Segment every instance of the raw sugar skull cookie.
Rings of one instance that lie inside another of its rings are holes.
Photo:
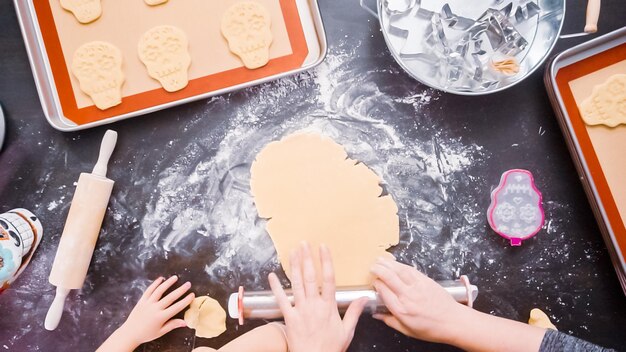
[[[122,55],[120,50],[110,43],[98,41],[94,41],[83,45],[77,49],[74,54],[71,68],[73,73],[78,79],[80,83],[80,89],[90,96],[97,108],[104,110],[117,105],[121,103],[122,98],[121,89],[125,79],[122,69]]]
[[[71,12],[80,23],[86,24],[92,22],[96,20],[100,17],[102,13],[101,0],[60,0],[60,5],[66,10]]]
[[[488,221],[493,230],[501,236],[510,240],[512,246],[520,246],[522,241],[530,238],[537,234],[543,225],[544,221],[544,214],[542,206],[542,195],[536,187],[532,175],[528,170],[514,169],[505,172],[502,176],[499,184],[496,189],[492,192],[491,199],[491,203],[488,210]]]
[[[222,17],[221,29],[223,36],[227,39],[230,51],[240,57],[243,62],[244,66],[250,69],[255,69],[263,66],[267,64],[269,60],[269,50],[273,37],[270,29],[271,25],[271,19],[269,11],[259,3],[249,1],[237,3],[229,8]]]
[[[626,74],[618,74],[610,77],[604,84],[598,85],[593,88],[593,92],[591,96],[582,102],[579,108],[584,122],[588,125],[598,125],[603,124],[610,127],[615,127],[621,124],[626,124]]]
[[[141,60],[147,68],[149,75],[160,82],[164,89],[169,92],[174,92],[182,89],[186,87],[188,83],[188,70],[191,64],[191,59],[188,50],[188,40],[186,34],[180,29],[173,26],[165,25],[154,27],[145,33],[140,40],[138,46],[138,53]]]

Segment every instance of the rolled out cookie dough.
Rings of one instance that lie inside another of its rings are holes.
[[[117,105],[121,103],[122,98],[121,89],[125,79],[122,69],[122,54],[120,50],[110,43],[98,41],[94,41],[85,44],[78,48],[74,54],[71,69],[73,74],[78,78],[81,90],[90,96],[97,108],[104,110]]]
[[[166,25],[155,27],[149,30],[143,35],[138,44],[138,52],[140,59],[146,67],[150,76],[159,81],[163,88],[169,92],[174,92],[182,89],[186,87],[188,83],[188,71],[191,61],[188,49],[188,39],[185,33],[177,27]]]
[[[268,219],[267,229],[276,248],[282,267],[290,278],[289,254],[305,239],[312,245],[316,263],[319,267],[317,245],[324,243],[331,249],[335,266],[336,284],[340,286],[371,285],[372,279],[369,268],[379,256],[392,255],[385,250],[399,242],[399,222],[397,214],[398,208],[390,195],[382,196],[381,179],[368,167],[348,157],[343,147],[332,140],[316,134],[297,133],[267,145],[257,156],[251,168],[251,188],[259,216]]]
[[[614,127],[620,124],[626,124],[626,74],[614,74],[605,83],[595,86],[591,96],[583,101],[579,106],[582,117],[585,123],[589,125],[596,125],[603,124],[610,127]]]
[[[60,5],[66,10],[71,12],[80,23],[86,24],[92,22],[96,20],[101,16],[102,12],[101,0],[60,0]]]
[[[147,5],[154,6],[166,3],[169,0],[144,0]]]
[[[221,335],[226,329],[225,323],[226,319],[226,313],[224,310],[216,300],[207,296],[201,296],[195,298],[190,307],[184,314],[184,319],[188,327],[196,330],[196,336],[206,338],[211,338]]]
[[[269,60],[269,48],[273,40],[273,36],[271,32],[271,17],[269,11],[262,5],[256,2],[250,1],[244,1],[233,5],[223,14],[221,25],[221,31],[224,37],[227,39],[230,51],[240,57],[243,62],[244,66],[250,69],[255,69],[263,66],[267,64]]]

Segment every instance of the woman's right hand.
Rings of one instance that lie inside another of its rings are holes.
[[[440,285],[412,267],[402,264],[390,259],[380,258],[370,271],[377,277],[374,285],[391,314],[387,315],[375,315],[374,317],[383,321],[389,326],[411,337],[427,341],[450,344],[467,351],[494,352],[500,351],[517,352],[538,352],[546,331],[537,327],[479,312],[456,302]]]
[[[456,325],[456,317],[466,315],[468,309],[454,300],[452,296],[434,281],[414,268],[387,258],[381,258],[372,266],[371,271],[375,276],[374,286],[391,314],[378,314],[373,316],[391,327],[410,337],[433,342],[447,342],[452,333],[451,329]]]

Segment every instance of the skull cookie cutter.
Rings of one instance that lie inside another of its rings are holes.
[[[518,169],[512,169],[503,173],[499,185],[491,192],[491,203],[487,212],[488,221],[491,227],[496,233],[510,241],[511,246],[521,246],[523,240],[529,239],[537,234],[543,226],[545,219],[545,215],[542,206],[542,195],[535,185],[532,173],[526,170]]]

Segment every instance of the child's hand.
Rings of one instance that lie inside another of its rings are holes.
[[[163,294],[178,280],[178,276],[173,276],[163,282],[163,278],[157,279],[148,287],[121,328],[131,332],[136,342],[140,344],[156,339],[176,328],[186,327],[186,322],[182,319],[170,319],[189,305],[195,297],[194,293],[190,293],[183,299],[177,302],[175,302],[190,289],[191,285],[188,281],[163,298]]]
[[[285,318],[286,330],[289,352],[341,352],[346,351],[353,337],[356,325],[366,303],[368,299],[363,299],[352,302],[342,320],[339,314],[335,297],[335,280],[331,254],[327,247],[320,245],[320,254],[323,282],[321,294],[317,283],[314,265],[308,245],[303,244],[299,252],[294,251],[290,258],[292,276],[291,280],[295,306],[290,303],[275,273],[269,275],[270,285]]]
[[[162,278],[155,280],[146,290],[122,326],[116,330],[97,351],[132,351],[141,344],[158,338],[174,329],[187,326],[183,319],[171,319],[191,303],[195,297],[193,293],[188,294],[185,298],[177,302],[175,302],[190,289],[191,285],[188,281],[164,297],[161,296],[178,280],[177,276],[173,276],[164,282]]]
[[[392,315],[374,315],[374,318],[384,321],[387,325],[411,337],[434,342],[444,342],[448,337],[448,330],[455,325],[454,317],[465,307],[457,302],[437,283],[414,268],[386,258],[381,258],[372,266],[371,271],[377,278],[373,285]]]

